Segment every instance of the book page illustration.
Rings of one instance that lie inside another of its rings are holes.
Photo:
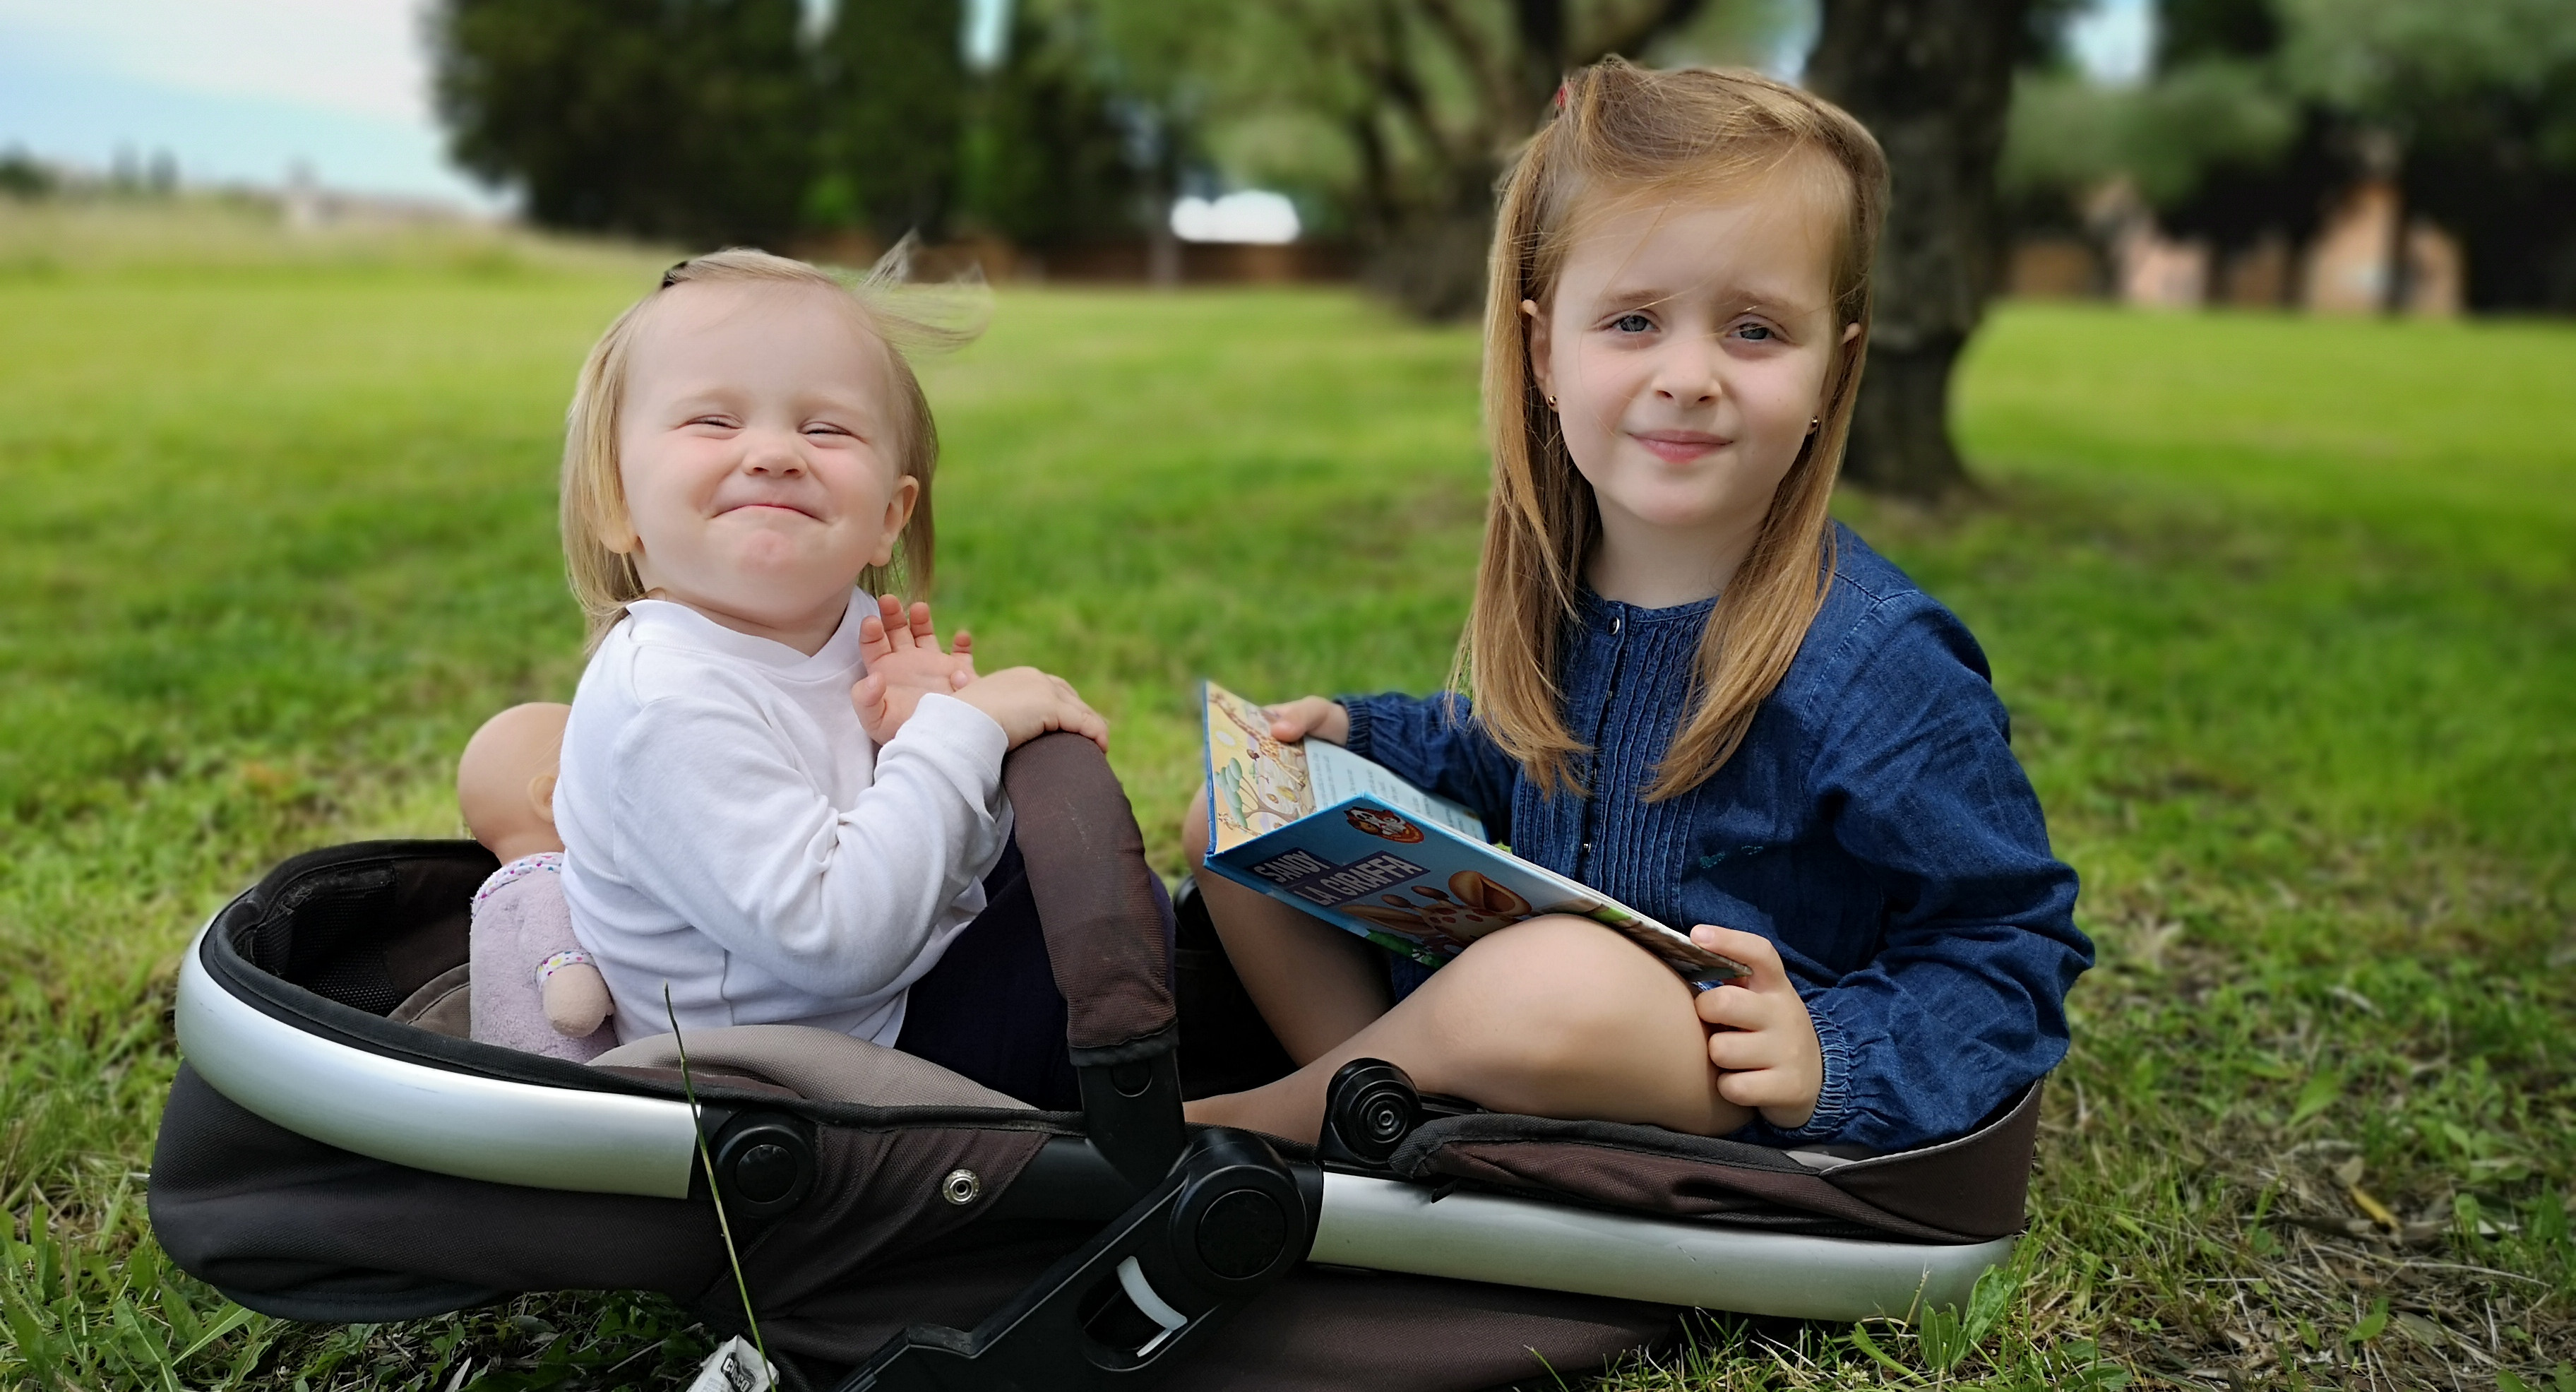
[[[1298,745],[1283,743],[1269,733],[1269,720],[1260,707],[1210,683],[1205,688],[1205,714],[1209,772],[1210,852],[1222,852],[1304,817],[1315,809],[1305,753]]]

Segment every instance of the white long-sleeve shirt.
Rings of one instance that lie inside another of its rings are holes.
[[[894,739],[880,749],[862,731],[848,693],[862,671],[857,629],[875,603],[859,594],[836,634],[814,655],[725,628],[680,603],[640,600],[602,642],[581,678],[566,733],[553,809],[567,853],[562,882],[577,939],[593,955],[611,991],[621,1041],[668,1031],[664,982],[683,1029],[769,1022],[816,1025],[891,1047],[902,1027],[907,990],[986,904],[981,881],[999,860],[1011,825],[999,778],[1007,738],[994,720],[954,697],[927,695]]]

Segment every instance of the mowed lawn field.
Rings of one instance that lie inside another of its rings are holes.
[[[2030,1239],[1972,1310],[1859,1329],[1712,1319],[1685,1353],[1613,1375],[1622,1389],[1891,1385],[2576,1387],[2576,1262],[2567,1209],[2576,1160],[2576,329],[2565,325],[2354,322],[2023,306],[2000,310],[1964,368],[1957,422],[1983,496],[1933,513],[1845,497],[1842,513],[1979,633],[2103,957],[2075,993],[2076,1047],[2051,1087]],[[169,1268],[143,1219],[151,1138],[175,1057],[168,1019],[175,954],[208,912],[286,853],[363,836],[455,834],[451,764],[473,726],[504,703],[571,694],[580,626],[560,581],[552,492],[562,410],[580,354],[661,262],[612,254],[548,255],[496,243],[470,255],[0,260],[0,1201],[0,1384],[78,1387],[677,1387],[706,1340],[658,1299],[538,1297],[460,1319],[323,1331],[248,1316]],[[1008,288],[982,343],[924,368],[948,447],[937,484],[941,621],[971,625],[987,666],[1034,662],[1071,678],[1114,722],[1113,756],[1167,869],[1197,756],[1190,683],[1205,674],[1260,695],[1437,685],[1465,610],[1483,496],[1473,329],[1414,327],[1340,291],[1116,293]]]

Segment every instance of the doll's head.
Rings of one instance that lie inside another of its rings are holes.
[[[732,249],[682,262],[606,331],[582,369],[570,413],[563,469],[561,517],[569,580],[596,640],[640,597],[671,598],[749,632],[795,627],[821,612],[836,618],[851,588],[926,593],[933,570],[931,493],[939,443],[925,396],[899,345],[944,346],[972,337],[972,329],[936,326],[893,302],[901,250],[867,279],[851,284],[817,267],[752,250]]]
[[[564,849],[555,827],[552,803],[569,705],[530,702],[510,708],[489,719],[470,740],[458,764],[457,787],[460,810],[470,834],[505,864],[529,855]]]
[[[1606,537],[1643,537],[1708,559],[1704,590],[1718,594],[1699,648],[1695,706],[1678,719],[1650,797],[1669,798],[1702,782],[1734,751],[1758,706],[1783,676],[1820,604],[1830,566],[1828,506],[1857,394],[1870,313],[1869,276],[1885,200],[1886,162],[1871,134],[1844,111],[1791,86],[1742,70],[1644,70],[1614,58],[1570,73],[1546,122],[1518,159],[1503,190],[1490,263],[1483,392],[1494,472],[1484,556],[1459,674],[1471,687],[1478,719],[1544,789],[1570,785],[1578,742],[1559,716],[1558,643]]]

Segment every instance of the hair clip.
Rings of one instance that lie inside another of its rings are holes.
[[[1561,112],[1566,109],[1568,100],[1568,90],[1566,85],[1561,83],[1555,92],[1553,102],[1555,109]]]

